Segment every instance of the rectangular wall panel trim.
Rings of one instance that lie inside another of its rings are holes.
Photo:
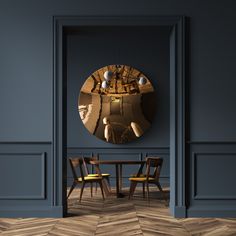
[[[0,199],[3,200],[23,200],[36,199],[41,200],[46,198],[46,187],[45,183],[46,179],[46,164],[45,166],[46,160],[46,154],[45,152],[33,153],[19,153],[15,152],[17,153],[0,153],[0,158],[1,160],[1,156],[8,156],[8,158],[16,157],[19,158],[23,157],[32,158],[32,156],[37,157],[41,159],[41,167],[42,165],[41,174],[41,180],[40,193],[39,195],[5,195],[1,196],[0,194]],[[9,166],[9,171],[11,171],[11,169]],[[14,173],[11,174],[14,175]],[[29,177],[30,179],[30,176]]]
[[[31,145],[36,144],[34,145],[48,144],[52,144],[52,141],[0,141],[0,145],[8,144],[12,145],[13,144],[20,144]]]
[[[79,149],[84,150],[96,149],[100,150],[98,149],[110,150],[108,149],[113,150],[127,150],[125,149],[130,150],[139,150],[139,149],[143,150],[148,149],[148,150],[157,149],[169,149],[169,146],[153,147],[117,147],[119,148],[115,147],[114,148],[108,147],[92,147],[94,146],[88,147],[69,147],[68,145],[67,150]]]
[[[221,195],[202,195],[198,194],[197,189],[197,177],[196,179],[197,173],[197,158],[204,155],[205,156],[209,156],[207,157],[213,158],[217,156],[232,157],[233,155],[236,159],[236,152],[192,152],[192,175],[192,192],[192,199],[197,200],[236,200],[236,195],[223,194]],[[212,164],[214,164],[213,160],[212,159]]]
[[[170,40],[170,92],[173,96],[170,96],[170,164],[171,171],[170,182],[171,189],[170,198],[170,207],[173,214],[176,206],[181,207],[185,206],[185,145],[186,141],[185,132],[186,125],[185,118],[185,74],[187,70],[187,64],[185,58],[187,54],[185,50],[187,38],[186,16],[160,16],[155,15],[151,16],[64,16],[54,16],[53,19],[53,145],[54,149],[53,154],[57,158],[55,162],[58,167],[58,173],[56,174],[58,181],[63,181],[59,184],[57,183],[57,192],[59,192],[56,202],[63,203],[65,211],[67,205],[65,192],[66,192],[65,178],[62,177],[66,175],[66,159],[64,158],[66,155],[66,128],[66,117],[67,112],[65,100],[66,92],[66,46],[66,30],[75,28],[77,29],[82,26],[115,26],[117,25],[126,27],[129,26],[156,26],[167,25],[171,27]],[[64,172],[60,172],[63,168]]]
[[[202,140],[198,140],[194,141],[187,141],[187,144],[194,144],[198,145],[202,144],[200,145],[204,144],[206,145],[213,144],[236,144],[236,141],[234,140],[222,140],[216,141],[210,140],[206,141]]]

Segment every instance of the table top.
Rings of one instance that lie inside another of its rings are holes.
[[[89,162],[92,164],[143,164],[147,162],[143,160],[144,161],[130,160],[94,160]]]

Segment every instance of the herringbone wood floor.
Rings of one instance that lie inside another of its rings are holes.
[[[140,189],[138,189],[135,196],[131,201],[126,198],[118,199],[114,197],[110,197],[103,201],[99,190],[91,199],[89,189],[86,189],[81,203],[78,203],[79,189],[75,189],[68,202],[69,210],[68,218],[58,219],[47,218],[7,219],[4,218],[0,219],[0,236],[75,236],[79,235],[84,236],[90,236],[94,235],[101,236],[111,236],[116,235],[123,236],[135,235],[156,236],[161,235],[166,236],[170,235],[177,236],[188,236],[192,235],[197,236],[236,236],[236,219],[204,218],[200,218],[176,219],[171,216],[164,200],[160,200],[160,196],[156,189],[152,189],[150,205],[146,200],[142,198],[142,194]]]

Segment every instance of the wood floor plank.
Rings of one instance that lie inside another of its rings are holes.
[[[99,189],[92,199],[90,195],[90,189],[86,188],[83,195],[82,202],[79,204],[79,189],[75,189],[68,201],[68,217],[60,219],[46,218],[9,219],[5,218],[0,219],[0,236],[131,236],[135,235],[142,236],[194,236],[236,236],[236,219],[232,218],[197,218],[177,219],[171,216],[170,212],[163,199],[161,201],[161,195],[157,192],[156,188],[150,188],[150,203],[142,197],[142,188],[137,188],[133,199],[129,201],[127,197],[119,199],[112,196],[103,201]]]
[[[2,218],[0,218],[0,233],[7,230],[13,226],[18,220],[18,219]]]
[[[2,232],[0,235],[3,236],[34,236],[38,235],[47,234],[54,226],[57,221],[58,223],[58,219],[48,218],[40,219],[32,218],[28,218],[26,219],[20,219],[11,227],[7,230]]]
[[[185,219],[179,219],[179,222],[193,235],[206,235],[219,228],[224,228],[224,224],[217,219],[215,218],[189,218]]]
[[[133,203],[128,201],[125,199],[113,199],[105,202],[104,205],[101,216],[99,220],[96,232],[96,235],[102,236],[105,235],[109,235],[112,231],[112,235],[143,235],[138,219],[136,213]]]

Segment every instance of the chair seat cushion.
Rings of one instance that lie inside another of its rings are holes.
[[[88,176],[84,177],[84,180],[88,181],[92,181],[95,180],[93,181],[99,180],[103,179],[101,178],[103,177],[93,176]],[[78,181],[82,181],[82,180],[81,176],[79,179],[78,177]]]
[[[89,178],[90,176],[93,177],[98,177],[100,175],[98,174],[88,174]],[[102,176],[105,177],[109,177],[111,175],[107,173],[102,173]]]
[[[142,182],[146,181],[147,178],[145,177],[133,177],[128,179],[131,181],[137,181]],[[155,179],[151,177],[149,177],[148,180],[150,181],[154,181]]]

